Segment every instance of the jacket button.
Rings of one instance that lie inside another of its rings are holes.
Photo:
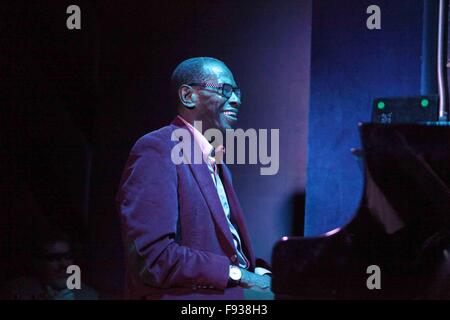
[[[236,263],[238,259],[237,255],[235,255],[237,254],[233,255],[230,257],[231,261],[231,262]]]

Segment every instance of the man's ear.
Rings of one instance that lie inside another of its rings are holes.
[[[192,87],[188,85],[181,85],[178,91],[179,98],[183,105],[189,109],[193,109],[196,105],[196,101],[197,97]]]

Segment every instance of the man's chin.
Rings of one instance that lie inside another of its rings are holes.
[[[232,124],[228,121],[222,121],[215,123],[215,125],[211,128],[213,128],[220,131],[223,135],[224,140],[225,139],[226,131],[227,130],[234,130],[236,127],[236,122],[235,120]],[[204,131],[206,131],[205,128]]]
[[[224,141],[226,138],[227,130],[234,130],[234,127],[232,126],[226,125],[228,126],[221,126],[221,127],[217,129],[222,133]]]
[[[225,130],[232,130],[236,128],[236,125],[237,121],[226,121],[221,124],[221,128],[223,129],[219,129],[223,132],[225,132]]]

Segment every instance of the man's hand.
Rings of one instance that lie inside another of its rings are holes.
[[[271,277],[267,275],[258,275],[249,271],[245,269],[241,269],[242,275],[241,282],[240,280],[240,285],[245,288],[257,291],[264,292],[271,292]]]

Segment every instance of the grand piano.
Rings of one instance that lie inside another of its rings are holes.
[[[393,124],[366,123],[358,125],[362,146],[360,158],[363,164],[364,176],[364,193],[358,210],[347,224],[316,237],[285,237],[275,244],[272,254],[273,271],[272,286],[276,299],[450,299],[450,125]],[[368,266],[376,266],[380,272],[380,289],[366,286],[373,272]]]

